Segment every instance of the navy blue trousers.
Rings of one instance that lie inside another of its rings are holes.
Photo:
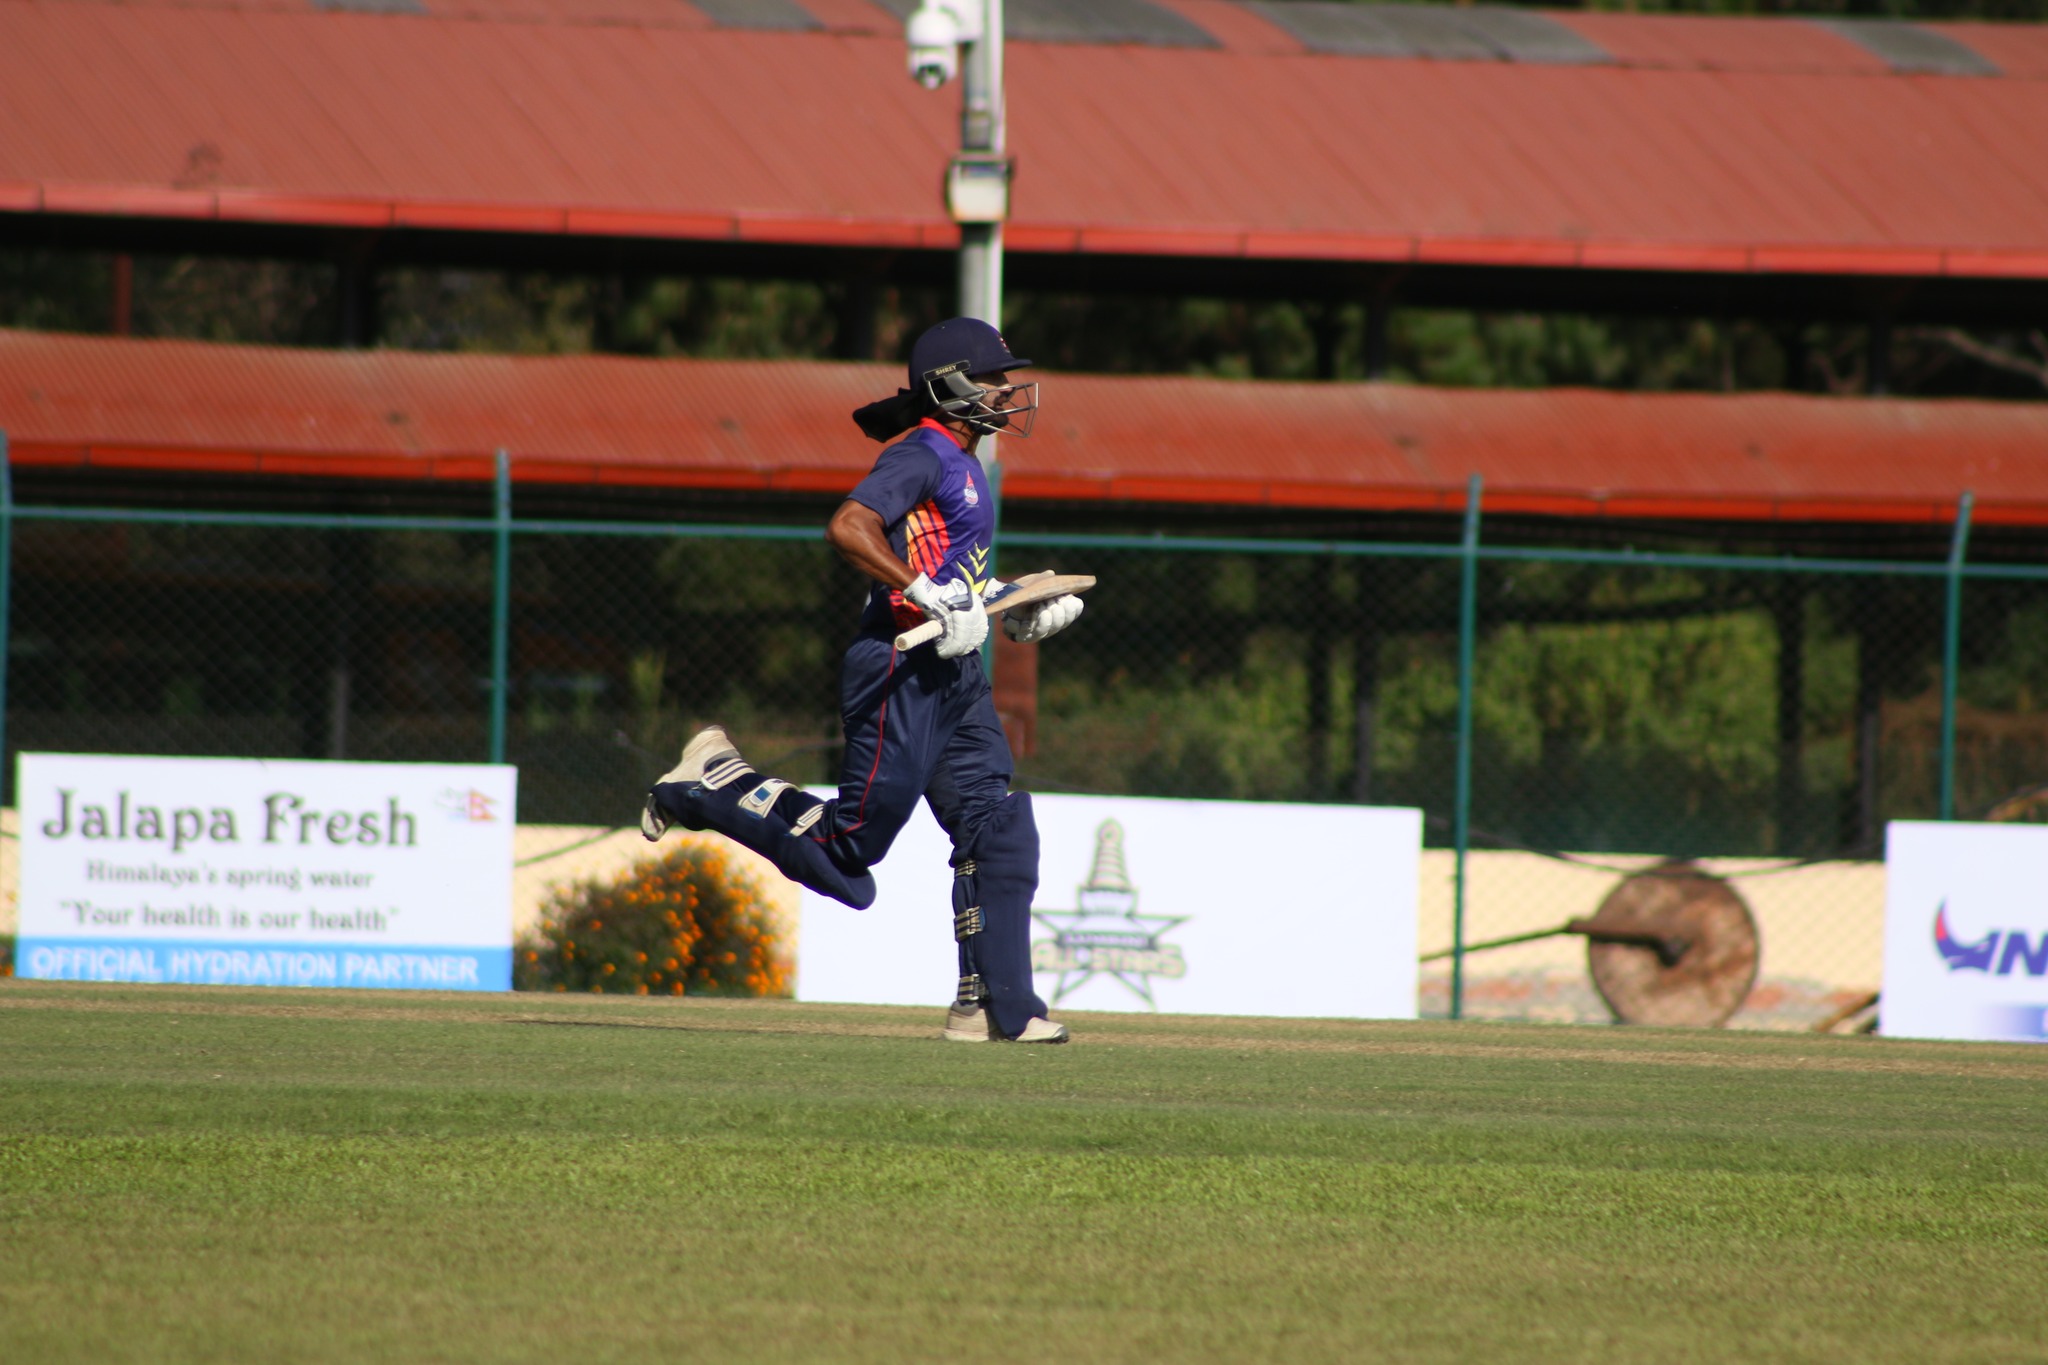
[[[950,837],[955,871],[973,866],[968,898],[980,901],[982,929],[961,940],[961,976],[979,976],[1000,1031],[1011,1037],[1047,1008],[1032,989],[1029,950],[1030,905],[1037,883],[1037,839],[1028,796],[1008,792],[1014,767],[978,654],[942,661],[930,645],[899,653],[888,636],[862,634],[843,659],[840,686],[845,747],[837,796],[822,802],[797,788],[777,790],[753,773],[710,790],[700,784],[658,784],[653,791],[660,804],[688,828],[718,830],[771,859],[791,879],[861,910],[872,903],[876,891],[871,873],[923,800]]]

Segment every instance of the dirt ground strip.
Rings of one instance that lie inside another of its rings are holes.
[[[1796,1036],[1512,1024],[1071,1014],[1061,1016],[1075,1029],[1076,1045],[1373,1056],[1408,1056],[1788,1071],[1982,1077],[2048,1083],[2048,1046],[1921,1042],[1864,1037]],[[929,1040],[937,1035],[938,1011],[897,1007],[799,1004],[795,1002],[696,998],[679,1001],[524,995],[485,997],[414,992],[263,991],[250,989],[82,985],[9,980],[0,983],[0,1011],[289,1018],[489,1025],[613,1027],[684,1031]]]

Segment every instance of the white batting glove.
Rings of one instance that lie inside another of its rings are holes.
[[[1041,603],[1016,608],[1004,615],[1004,631],[1011,639],[1020,643],[1036,643],[1070,626],[1081,615],[1084,603],[1077,595],[1067,594]]]
[[[903,597],[924,612],[928,619],[939,622],[943,632],[936,644],[937,658],[946,659],[962,656],[979,649],[987,637],[988,619],[984,611],[982,599],[967,582],[955,579],[942,586],[933,583],[927,575],[921,574],[903,590]]]

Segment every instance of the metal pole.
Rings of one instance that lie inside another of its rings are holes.
[[[999,156],[1005,152],[1003,0],[982,0],[985,7],[982,38],[964,45],[961,147],[964,153]],[[961,243],[958,267],[959,307],[961,315],[976,317],[1001,328],[1003,280],[1003,225],[997,222],[960,224]]]
[[[505,763],[507,714],[509,693],[509,606],[511,567],[511,482],[508,452],[501,447],[496,453],[495,494],[495,530],[491,676],[490,763]]]
[[[4,803],[11,786],[12,768],[6,762],[5,736],[8,660],[11,635],[11,542],[14,511],[8,438],[5,430],[0,430],[0,805]]]
[[[1940,750],[1939,819],[1947,821],[1954,819],[1954,786],[1957,685],[1961,628],[1961,596],[1963,572],[1973,506],[1973,494],[1966,490],[1959,501],[1947,565],[1942,684]]]
[[[961,140],[962,152],[1001,156],[1005,149],[1004,55],[1004,0],[984,0],[982,38],[965,46],[962,74],[963,90]],[[961,223],[958,269],[958,307],[960,315],[979,318],[1000,329],[1002,325],[1003,279],[1003,223]],[[1000,527],[1002,469],[995,435],[984,435],[975,447],[990,489],[992,526]],[[983,645],[983,664],[992,674],[994,642],[993,633]]]
[[[1480,474],[1470,476],[1461,549],[1462,554],[1459,609],[1457,736],[1454,806],[1455,881],[1449,1015],[1454,1021],[1462,1017],[1463,970],[1470,806],[1473,692],[1479,533],[1483,484]]]

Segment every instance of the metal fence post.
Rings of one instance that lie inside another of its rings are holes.
[[[1973,506],[1973,493],[1965,490],[1959,501],[1947,565],[1940,732],[1939,819],[1946,821],[1954,819],[1954,787],[1957,678],[1960,651],[1962,579]]]
[[[501,447],[496,453],[495,492],[495,538],[492,632],[490,741],[490,763],[500,764],[505,761],[507,716],[509,692],[509,607],[511,564],[511,483],[508,452]]]
[[[1483,484],[1480,474],[1470,476],[1461,548],[1459,614],[1457,731],[1454,808],[1455,881],[1449,1015],[1453,1021],[1462,1017],[1463,970],[1473,723],[1473,689],[1479,532]]]
[[[5,762],[6,714],[8,662],[11,637],[11,546],[14,512],[8,438],[5,430],[0,430],[0,804],[4,804],[11,787],[12,768]]]

